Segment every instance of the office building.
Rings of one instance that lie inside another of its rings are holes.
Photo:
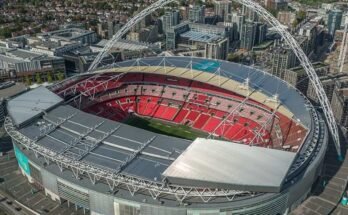
[[[299,31],[299,35],[307,37],[308,41],[308,47],[307,54],[308,54],[313,51],[316,50],[318,44],[317,41],[317,37],[318,33],[317,28],[317,23],[309,22],[306,23],[300,27]]]
[[[37,73],[41,74],[44,81],[46,74],[51,73],[53,77],[55,73],[65,73],[65,68],[64,59],[60,57],[50,56],[44,54],[26,50],[20,49],[0,49],[0,66],[1,76],[7,76],[11,78],[11,79],[20,80],[27,76],[31,77]]]
[[[348,80],[348,78],[347,74],[343,73],[339,73],[335,74],[331,73],[326,74],[328,75],[321,76],[319,77],[326,95],[327,95],[328,100],[331,102],[332,100],[333,92],[335,88],[335,84],[337,80],[339,82],[341,81]],[[319,100],[314,87],[312,83],[310,81],[309,84],[308,89],[306,94],[307,96],[314,104],[319,105]]]
[[[180,15],[179,11],[173,10],[175,11],[169,11],[165,13],[162,17],[162,29],[165,34],[167,30],[168,30],[173,26],[175,26],[179,24],[180,19]]]
[[[222,21],[229,22],[231,21],[229,17],[230,17],[232,5],[232,2],[228,0],[223,0],[221,1],[214,1],[214,5],[215,15],[217,15]]]
[[[247,22],[246,23],[242,25],[241,29],[240,40],[241,41],[240,46],[241,49],[250,50],[251,50],[255,43],[256,34],[257,30],[257,23]]]
[[[337,123],[343,128],[344,132],[347,132],[348,128],[348,77],[346,76],[345,76],[335,81],[335,87],[333,91],[332,99],[331,104],[332,110]]]
[[[71,41],[78,42],[82,44],[86,44],[89,45],[95,43],[97,40],[97,34],[93,31],[86,30],[78,28],[70,28],[66,29],[62,29],[60,30],[43,33],[38,35],[39,38],[45,39],[49,39],[52,41]]]
[[[171,28],[167,33],[166,41],[166,45],[167,49],[178,49],[189,50],[190,54],[195,54],[195,56],[204,57],[215,59],[226,59],[229,45],[228,28],[223,26],[207,25],[195,23],[182,23],[178,25]]]
[[[296,18],[296,14],[294,12],[284,11],[279,11],[277,15],[277,18],[281,24],[285,25],[289,27],[293,27],[292,26]]]
[[[307,94],[309,88],[310,82],[307,74],[301,65],[296,67],[284,70],[283,80],[284,80],[299,90],[305,95]],[[320,77],[326,76],[329,72],[329,65],[321,63],[322,62],[316,62],[312,64],[315,70],[316,74]],[[310,96],[314,96],[313,94]]]
[[[231,21],[233,24],[233,29],[234,35],[233,37],[235,41],[239,40],[241,32],[242,27],[245,22],[245,16],[241,15],[243,14],[236,13],[232,13],[231,17]]]
[[[257,23],[256,36],[254,45],[257,45],[262,43],[266,40],[267,30],[267,25],[263,23]]]
[[[283,46],[277,46],[271,49],[273,50],[269,51],[271,52],[272,62],[272,66],[271,73],[276,76],[282,79],[284,79],[285,70],[294,67],[296,64],[296,57],[290,48]]]
[[[189,21],[196,23],[203,23],[204,25],[205,21],[205,7],[204,5],[200,6],[198,5],[194,5],[194,7],[190,9],[189,10],[189,18],[188,16]]]
[[[32,51],[38,53],[45,54],[51,56],[61,56],[66,53],[68,52],[79,48],[82,47],[82,44],[78,42],[60,41],[42,40],[40,40],[29,44],[31,52]]]
[[[330,10],[328,16],[328,22],[327,24],[328,28],[328,32],[329,34],[332,38],[333,39],[336,30],[340,29],[341,24],[342,20],[343,12],[340,10]]]
[[[259,21],[259,19],[258,15],[254,10],[247,7],[243,5],[242,8],[242,13],[245,17],[245,20],[251,22],[255,22]]]

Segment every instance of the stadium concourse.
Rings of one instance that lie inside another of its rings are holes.
[[[276,77],[256,69],[229,62],[196,58],[172,57],[154,57],[121,62],[89,73],[72,77],[49,88],[41,87],[16,96],[7,102],[8,116],[5,121],[5,129],[12,138],[18,162],[23,174],[33,183],[41,184],[47,195],[57,201],[68,201],[93,214],[258,214],[285,214],[291,211],[307,198],[320,172],[328,141],[328,135],[325,123],[307,99],[295,89]]]

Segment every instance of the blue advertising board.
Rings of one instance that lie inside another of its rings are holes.
[[[200,71],[213,72],[214,72],[220,67],[220,63],[216,61],[203,60],[201,61],[193,64],[192,68]]]
[[[16,145],[14,145],[14,149],[17,160],[19,165],[23,170],[26,174],[30,176],[30,172],[29,161],[26,155],[22,152],[20,150]]]

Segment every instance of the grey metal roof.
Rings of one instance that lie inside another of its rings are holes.
[[[224,141],[203,139],[204,138],[198,138],[164,171],[163,175],[172,183],[193,186],[199,186],[217,188],[215,187],[230,189],[248,190],[258,192],[279,192],[284,179],[295,157],[295,153],[258,147],[252,147],[242,144],[237,144]]]
[[[17,83],[13,85],[12,86],[1,89],[0,90],[0,99],[4,99],[9,98],[17,94],[26,90],[26,86],[25,85],[20,83]]]
[[[28,121],[33,118],[41,114],[51,108],[61,103],[63,100],[58,96],[44,87],[39,87],[35,89],[24,93],[12,99],[7,103],[7,109],[10,116],[14,122],[16,126],[20,126]]]
[[[193,31],[190,31],[180,34],[181,37],[184,37],[189,39],[189,40],[201,42],[211,42],[219,39],[223,37],[220,36],[215,34],[204,33]]]
[[[47,113],[29,125],[20,129],[20,132],[31,139],[37,139],[37,143],[54,151],[68,156],[77,158],[94,165],[116,171],[120,166],[124,167],[122,173],[150,180],[160,180],[162,172],[191,144],[191,141],[162,135],[141,129],[137,128],[89,114],[67,105],[61,105],[47,112]],[[139,155],[126,164],[124,164],[131,155],[136,152],[147,142],[149,143]],[[43,131],[45,127],[49,127],[60,122],[61,124],[52,131],[42,136]],[[86,145],[100,141],[98,140],[102,140],[93,150],[87,151]],[[78,143],[74,144],[80,137],[82,139]],[[102,138],[109,133],[105,139]],[[63,122],[62,123],[62,119],[67,119]]]

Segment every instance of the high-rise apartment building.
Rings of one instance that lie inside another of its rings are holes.
[[[272,49],[272,68],[271,73],[276,76],[284,80],[285,70],[291,68],[295,66],[296,58],[296,57],[291,49],[287,47],[281,46],[277,46]]]
[[[234,40],[239,40],[241,32],[242,27],[245,21],[245,16],[241,15],[243,14],[236,13],[232,13],[231,16],[231,20],[233,27],[233,31],[234,35],[233,36]]]
[[[293,68],[287,69],[284,71],[283,80],[284,80],[289,83],[295,87],[305,95],[307,94],[309,87],[310,82],[308,76],[302,66],[298,66]],[[313,66],[317,75],[320,77],[326,76],[329,72],[329,65],[325,64],[321,62],[317,62],[313,63]]]
[[[335,82],[335,87],[333,93],[331,104],[332,110],[337,123],[347,132],[348,126],[348,78],[346,77],[343,79],[339,80]]]
[[[330,74],[324,75],[319,77],[326,95],[329,101],[332,101],[333,92],[335,88],[335,84],[337,81],[340,82],[346,80],[348,80],[348,75],[344,73],[332,74],[328,73]],[[319,100],[314,87],[312,83],[310,82],[309,81],[308,88],[306,95],[313,103],[319,105]]]
[[[241,43],[240,44],[240,48],[243,49],[247,50],[251,50],[255,43],[255,41],[257,30],[257,23],[249,22],[244,23],[241,28],[240,39]]]
[[[331,36],[333,38],[335,34],[335,31],[339,29],[341,25],[343,13],[341,10],[330,10],[328,16],[328,24],[327,22],[328,28],[328,32]]]
[[[195,5],[193,8],[189,9],[189,21],[196,23],[203,23],[204,25],[205,21],[205,7],[204,5],[200,6],[201,5]]]
[[[232,2],[228,0],[223,0],[221,1],[214,1],[214,5],[215,15],[219,17],[222,21],[229,22],[231,21],[229,17],[230,17],[232,5]]]
[[[259,21],[259,19],[258,15],[254,10],[243,5],[242,8],[242,13],[245,17],[245,19],[246,21],[255,22]]]
[[[176,10],[172,10],[174,11],[169,11],[164,14],[162,18],[162,29],[164,33],[173,26],[179,24],[180,20],[180,12]]]

